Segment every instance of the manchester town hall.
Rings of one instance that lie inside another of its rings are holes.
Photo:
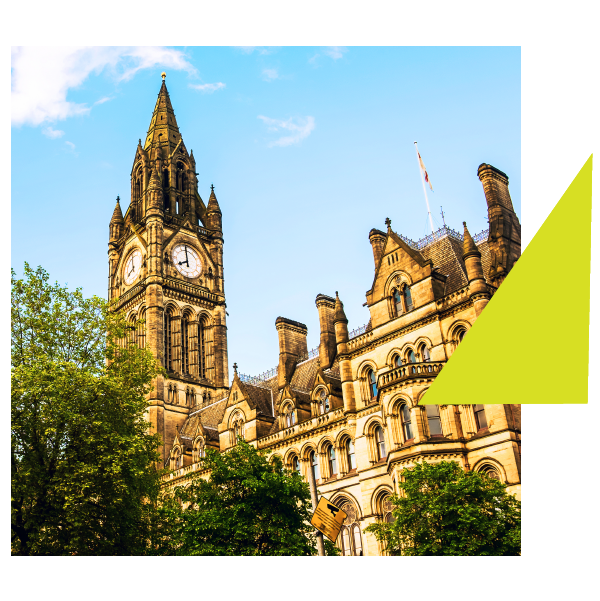
[[[185,484],[194,472],[204,473],[201,460],[208,447],[222,452],[234,446],[239,435],[254,446],[280,456],[286,465],[304,475],[313,470],[319,491],[348,514],[337,543],[344,555],[382,555],[381,545],[363,529],[377,520],[391,520],[389,495],[396,490],[401,471],[419,461],[455,460],[467,470],[483,471],[507,484],[508,491],[520,497],[520,405],[471,405],[423,406],[418,403],[521,254],[520,224],[511,202],[507,174],[488,164],[481,164],[477,172],[488,209],[489,229],[472,237],[465,223],[462,235],[446,226],[416,242],[394,231],[386,219],[387,230],[372,229],[368,234],[374,265],[373,279],[365,296],[371,319],[365,326],[350,329],[339,295],[320,293],[314,299],[320,322],[319,348],[308,351],[306,325],[287,317],[277,317],[274,324],[280,341],[277,367],[253,378],[234,371],[229,383],[223,253],[222,213],[212,186],[207,203],[199,196],[195,157],[183,141],[164,80],[164,76],[146,138],[138,143],[131,172],[131,200],[124,217],[118,201],[110,222],[108,294],[115,310],[124,311],[131,323],[131,333],[139,345],[148,348],[166,369],[166,377],[158,376],[149,395],[147,416],[153,430],[162,436],[161,459],[169,470],[164,485]],[[276,364],[275,356],[264,363]]]

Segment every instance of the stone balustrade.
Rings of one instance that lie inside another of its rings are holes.
[[[445,364],[447,362],[433,362],[414,363],[409,363],[395,368],[379,376],[377,387],[380,390],[408,379],[431,378],[436,376]]]

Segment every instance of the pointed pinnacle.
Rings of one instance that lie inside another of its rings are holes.
[[[475,243],[467,227],[466,222],[463,221],[464,231],[463,255],[463,259],[467,257],[475,254],[480,256],[480,252]]]

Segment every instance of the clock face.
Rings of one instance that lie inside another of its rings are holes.
[[[135,250],[129,257],[125,263],[124,274],[124,280],[125,284],[130,285],[137,278],[140,271],[141,266],[142,262],[142,256],[140,250]]]
[[[179,244],[174,247],[172,254],[174,264],[178,271],[188,278],[195,278],[200,275],[202,268],[200,259],[196,251],[187,244]]]

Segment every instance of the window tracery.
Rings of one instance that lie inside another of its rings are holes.
[[[319,413],[324,414],[330,410],[330,399],[325,389],[322,389],[319,395]]]
[[[203,438],[199,438],[194,442],[193,453],[193,458],[194,462],[198,462],[201,459],[205,457],[205,442]]]
[[[341,549],[343,556],[363,556],[362,540],[358,516],[358,513],[353,503],[347,501],[341,507],[347,516],[343,523],[338,540],[338,545]]]
[[[232,422],[231,429],[231,444],[233,445],[237,444],[239,438],[244,439],[244,421],[242,416],[239,414],[234,417]]]
[[[296,419],[293,405],[290,403],[285,406],[284,413],[284,423],[285,427],[291,427],[296,424]]]

